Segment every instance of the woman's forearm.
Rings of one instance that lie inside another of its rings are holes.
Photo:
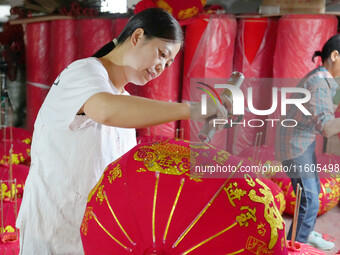
[[[96,121],[105,125],[128,128],[139,128],[156,125],[168,122],[170,122],[182,119],[190,119],[190,108],[189,104],[183,103],[165,102],[136,96],[114,95],[107,93],[99,93],[88,99],[84,106],[84,111],[87,116]]]

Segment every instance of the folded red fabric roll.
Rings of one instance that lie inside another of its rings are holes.
[[[101,19],[97,18],[95,19],[79,19],[76,21],[77,41],[77,46],[78,52],[77,57],[78,59],[83,58],[89,57],[96,53],[100,48],[113,39],[112,28],[113,24],[111,19]]]
[[[204,15],[198,16],[197,20],[187,26],[185,44],[184,70],[182,100],[185,101],[200,101],[200,93],[196,88],[197,84],[191,84],[192,78],[219,78],[227,80],[231,74],[233,65],[234,48],[236,35],[236,20],[233,15]],[[198,134],[204,124],[192,121],[189,122],[182,122],[181,128],[184,128],[184,138],[193,141],[198,141]],[[227,138],[225,130],[216,135],[210,143],[222,149],[226,149]],[[191,35],[189,32],[197,27],[201,29]],[[188,47],[192,47],[188,54],[188,57],[186,51]],[[214,84],[209,85],[214,86]]]
[[[50,78],[53,82],[63,69],[72,62],[76,60],[77,54],[77,48],[78,44],[76,36],[75,27],[76,22],[73,18],[68,20],[54,20],[50,22],[51,30],[51,50],[50,54],[51,58],[50,65],[51,69]]]
[[[26,57],[26,72],[27,86],[26,91],[27,107],[26,126],[29,131],[32,131],[36,117],[49,88],[53,82],[50,77],[51,66],[50,63],[50,22],[36,22],[26,24],[25,35]],[[44,91],[44,93],[40,93],[40,89]]]
[[[264,78],[272,78],[273,66],[273,56],[275,49],[278,21],[276,18],[242,18],[238,20],[237,37],[235,47],[234,66],[234,70],[243,73],[246,78],[241,87],[244,97],[247,98],[248,92],[248,88],[252,88],[252,92],[253,106],[257,109],[269,109],[271,101],[271,82]],[[228,145],[227,150],[237,155],[242,151],[247,148],[254,145],[257,133],[261,132],[265,138],[266,124],[261,127],[255,127],[238,125],[228,131]],[[248,120],[259,119],[265,123],[266,116],[259,116],[245,110],[244,119],[248,124]],[[245,107],[249,107],[247,104]],[[264,142],[262,140],[260,144]]]

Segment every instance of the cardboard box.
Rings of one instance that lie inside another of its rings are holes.
[[[314,14],[319,13],[323,13],[325,12],[326,0],[262,0],[262,3],[260,7],[260,14],[265,13],[272,12],[272,14],[278,14],[299,13],[309,13]]]

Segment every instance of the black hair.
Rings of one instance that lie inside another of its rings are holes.
[[[142,11],[131,17],[129,21],[119,36],[118,35],[116,46],[113,40],[105,45],[94,54],[93,57],[103,57],[111,51],[118,45],[126,41],[138,27],[144,29],[144,34],[147,39],[160,38],[158,39],[164,40],[175,43],[179,43],[183,44],[183,32],[179,24],[175,18],[171,14],[165,10],[160,8],[149,8]]]
[[[321,51],[315,51],[314,56],[313,54],[312,60],[314,63],[314,58],[318,56],[320,56],[322,60],[322,63],[324,63],[329,57],[334,50],[337,50],[340,54],[340,34],[339,34],[332,36],[324,45]]]

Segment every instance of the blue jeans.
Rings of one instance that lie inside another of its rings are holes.
[[[291,178],[292,186],[295,193],[298,182],[302,188],[298,219],[297,223],[296,236],[295,240],[304,243],[306,243],[311,232],[314,228],[319,208],[320,181],[318,172],[305,171],[305,169],[313,169],[313,163],[315,168],[317,163],[315,153],[315,140],[306,150],[303,154],[296,158],[288,160],[282,162],[282,165],[292,170],[286,174]],[[287,237],[288,240],[291,240],[292,236],[292,223],[289,231]]]

